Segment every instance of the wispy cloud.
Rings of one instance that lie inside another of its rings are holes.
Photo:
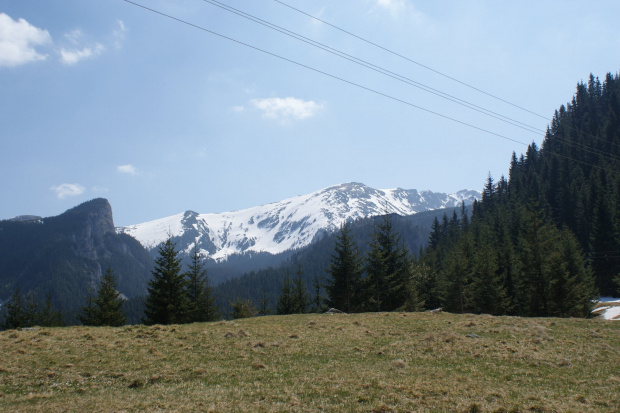
[[[273,119],[283,123],[287,123],[293,120],[303,120],[314,116],[324,108],[324,105],[311,101],[306,101],[291,97],[284,98],[276,98],[254,99],[249,102],[256,108],[261,111],[264,118]]]
[[[47,56],[36,51],[35,46],[45,45],[52,42],[52,38],[46,30],[40,29],[32,25],[22,18],[16,21],[4,13],[0,13],[0,66],[11,67],[17,66],[36,61],[46,60]]]
[[[80,195],[86,191],[84,187],[78,184],[69,184],[65,183],[57,186],[52,186],[50,189],[56,192],[56,194],[59,199],[63,199],[67,197]]]
[[[65,65],[74,65],[83,60],[93,58],[98,56],[105,51],[105,46],[99,43],[97,43],[90,45],[84,45],[85,41],[83,31],[77,29],[65,34],[65,39],[72,45],[69,47],[62,47],[59,52],[60,54],[60,61]]]
[[[61,58],[61,62],[66,65],[73,65],[83,60],[96,57],[100,55],[106,48],[102,45],[97,43],[92,47],[85,47],[81,49],[69,49],[61,48],[60,51]]]
[[[55,50],[61,63],[67,66],[71,66],[88,59],[92,59],[101,55],[110,47],[120,49],[125,38],[126,26],[122,20],[117,20],[115,28],[106,42],[99,42],[95,41],[78,28],[67,32],[59,41],[53,41],[48,31],[34,26],[22,18],[14,20],[5,13],[0,13],[0,67],[13,67],[36,61],[46,60],[49,56],[36,50],[36,46],[41,47],[47,45]]]
[[[116,49],[120,49],[125,38],[125,34],[127,30],[125,25],[123,21],[119,19],[118,21],[117,19],[117,29],[113,30],[114,46]]]
[[[397,15],[401,13],[406,10],[407,4],[405,0],[375,0],[377,6],[388,10],[392,15]]]
[[[135,167],[133,165],[129,164],[125,165],[121,165],[117,166],[117,171],[120,173],[132,175],[137,175],[137,171]]]

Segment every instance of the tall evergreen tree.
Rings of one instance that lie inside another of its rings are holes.
[[[43,327],[59,327],[64,326],[63,316],[61,312],[55,308],[52,302],[50,293],[47,293],[45,302],[41,310],[38,315],[38,324]]]
[[[475,312],[496,315],[505,314],[507,307],[505,288],[495,250],[499,246],[492,243],[491,231],[485,228],[477,245],[474,252],[472,276],[472,307]]]
[[[350,225],[345,223],[341,225],[339,234],[336,239],[334,250],[330,260],[330,265],[327,271],[331,277],[326,286],[328,306],[339,309],[348,313],[356,311],[359,307],[361,299],[360,295],[363,270],[361,260],[358,249],[350,234]]]
[[[148,282],[144,324],[170,324],[187,322],[188,318],[188,308],[189,306],[186,293],[186,282],[184,275],[181,271],[181,264],[175,244],[169,235],[167,240],[160,245],[158,252],[159,256],[155,259],[155,266],[152,272],[153,278]]]
[[[187,296],[189,304],[188,317],[188,322],[199,322],[214,321],[219,318],[219,312],[215,300],[213,289],[209,284],[209,280],[197,246],[195,245],[188,271],[186,274],[187,280]]]
[[[370,311],[392,311],[403,308],[408,298],[411,273],[411,264],[408,252],[401,243],[399,234],[393,229],[390,215],[385,215],[375,229],[370,245],[370,250],[367,255],[365,269],[366,275],[364,286],[365,308]]]
[[[293,294],[295,306],[294,313],[301,314],[306,313],[308,306],[310,302],[310,296],[308,292],[306,284],[303,278],[303,272],[301,266],[299,266],[296,275],[293,285]]]
[[[313,305],[312,312],[316,312],[316,313],[324,311],[323,296],[322,298],[321,291],[323,284],[318,275],[314,275],[316,276],[312,279],[312,286],[314,290]]]
[[[121,308],[124,301],[117,290],[117,286],[114,274],[112,270],[108,268],[102,279],[98,290],[98,294],[95,303],[97,310],[96,318],[100,325],[111,326],[120,326],[124,325],[126,321],[126,317]]]
[[[294,280],[291,280],[289,274],[287,273],[284,280],[281,292],[279,296],[276,311],[278,315],[293,314],[298,314],[305,313],[310,300],[306,285],[303,279],[303,273],[300,267]]]
[[[95,296],[95,292],[94,287],[90,286],[88,291],[88,295],[85,297],[86,303],[80,309],[80,313],[78,316],[78,320],[84,325],[89,326],[93,326],[97,325],[96,315]]]
[[[2,325],[4,329],[14,329],[31,326],[32,320],[28,320],[24,299],[18,287],[6,304],[7,308],[7,313],[4,321]]]
[[[597,296],[597,291],[591,269],[587,267],[576,238],[568,229],[564,229],[559,236],[559,243],[554,246],[558,249],[558,259],[552,266],[549,283],[549,315],[561,317],[588,317],[592,311],[594,300]]]
[[[121,308],[124,301],[117,290],[116,280],[112,270],[109,267],[102,278],[98,288],[96,298],[92,290],[88,293],[86,305],[82,307],[82,313],[79,317],[80,321],[85,325],[98,326],[123,326],[126,322],[126,317]]]

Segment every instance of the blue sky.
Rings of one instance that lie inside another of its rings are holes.
[[[376,188],[428,189],[441,192],[481,188],[489,172],[496,179],[507,172],[512,152],[523,153],[529,141],[541,142],[543,134],[517,128],[348,61],[264,27],[201,0],[134,0],[152,9],[316,69],[311,70],[154,13],[121,0],[0,0],[0,220],[24,214],[51,216],[92,198],[105,197],[112,204],[116,225],[131,225],[191,209],[203,213],[237,210],[311,192],[338,183],[357,181]],[[619,1],[541,1],[281,0],[287,4],[438,71],[441,75],[373,46],[272,0],[221,0],[228,5],[404,77],[544,131],[555,109],[570,100],[578,81],[620,70]],[[451,80],[446,75],[543,116],[535,116]],[[503,136],[495,136],[450,120],[447,116]]]

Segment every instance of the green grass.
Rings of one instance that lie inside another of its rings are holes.
[[[118,328],[40,328],[24,331],[0,332],[0,411],[259,411],[398,412],[402,411],[513,412],[587,412],[620,411],[620,322],[573,319],[540,319],[423,313],[384,313],[376,314],[271,316],[226,322],[168,326],[129,326]]]

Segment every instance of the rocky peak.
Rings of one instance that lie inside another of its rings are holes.
[[[86,236],[100,237],[108,233],[114,233],[115,229],[113,219],[112,209],[107,199],[98,198],[83,203],[67,211],[59,216],[62,220],[68,219],[75,223],[86,224]]]

